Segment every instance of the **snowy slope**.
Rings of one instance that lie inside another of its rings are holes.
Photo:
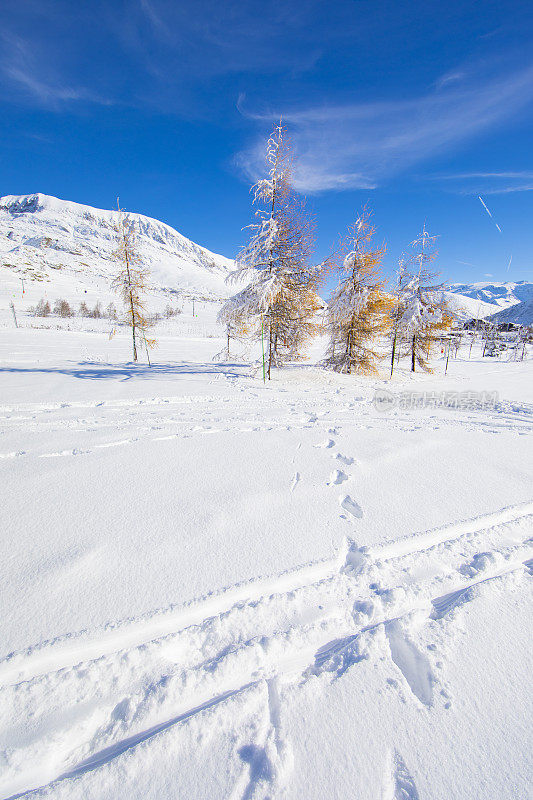
[[[478,300],[450,289],[446,291],[442,292],[443,298],[446,301],[450,308],[459,319],[483,318],[494,313],[498,308],[495,304]]]
[[[496,283],[484,282],[469,284],[451,284],[445,295],[450,302],[452,307],[464,316],[471,318],[484,318],[498,314],[498,321],[512,321],[530,325],[533,321],[533,309],[531,305],[533,298],[533,284],[525,281],[517,282]]]
[[[507,322],[523,325],[533,325],[533,284],[528,284],[525,283],[517,285],[514,295],[518,298],[519,302],[491,316],[491,320],[498,323]]]
[[[106,303],[113,299],[110,283],[116,267],[111,257],[116,241],[114,228],[118,215],[117,211],[101,210],[41,194],[0,197],[0,276],[4,290],[1,297],[2,305],[6,308],[7,301],[16,298],[18,307],[24,307],[44,296],[51,301],[62,296],[76,307],[81,301]],[[150,270],[154,305],[160,305],[179,293],[184,297],[219,298],[229,295],[224,281],[234,262],[190,241],[168,225],[140,214],[130,214],[137,224],[139,251]],[[25,279],[23,296],[21,278]]]

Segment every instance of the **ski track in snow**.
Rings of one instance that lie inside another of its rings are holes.
[[[348,540],[336,559],[308,564],[286,573],[240,585],[199,602],[97,632],[67,636],[9,656],[0,663],[0,704],[8,718],[20,719],[36,708],[24,743],[7,751],[0,783],[0,799],[12,799],[104,766],[128,751],[220,705],[259,691],[265,710],[256,741],[241,743],[236,754],[244,766],[232,796],[236,799],[282,795],[292,761],[291,749],[283,734],[282,689],[321,674],[335,680],[368,656],[368,637],[383,629],[389,646],[391,680],[399,672],[414,703],[427,707],[445,700],[433,690],[437,681],[430,659],[415,643],[419,625],[439,625],[464,603],[475,600],[482,585],[514,573],[525,575],[533,557],[531,534],[533,502],[370,547],[359,548]],[[396,753],[386,798],[418,798],[417,788],[400,755]],[[40,733],[48,715],[54,722],[51,739]],[[419,580],[405,578],[419,565],[424,567]],[[35,698],[45,691],[48,703],[35,705]]]
[[[419,625],[438,625],[478,596],[478,589],[487,582],[533,571],[533,501],[427,531],[397,537],[378,545],[358,547],[348,539],[338,556],[273,576],[252,580],[208,597],[97,631],[84,631],[39,644],[0,660],[0,697],[9,736],[9,719],[30,720],[24,742],[4,752],[4,769],[0,779],[0,800],[11,800],[98,769],[151,740],[239,698],[253,698],[244,714],[259,714],[254,741],[240,740],[234,756],[243,766],[231,800],[282,797],[290,776],[292,752],[283,730],[283,689],[318,675],[335,681],[369,657],[368,638],[382,629],[388,646],[391,682],[407,700],[426,710],[441,702],[447,709],[446,694],[435,690],[441,676],[416,642]],[[384,418],[365,407],[354,420],[354,403],[345,403],[329,412],[316,412],[269,401],[267,414],[258,398],[239,404],[234,401],[222,427],[217,396],[204,396],[79,403],[38,404],[0,408],[4,434],[23,430],[32,446],[0,453],[0,459],[85,457],[109,448],[225,433],[314,429],[319,438],[315,446],[334,461],[323,479],[328,486],[346,490],[338,496],[339,511],[356,532],[365,513],[357,501],[357,469],[375,467],[337,449],[336,436],[344,421],[355,427],[383,426]],[[430,420],[433,427],[450,425],[496,434],[501,430],[531,431],[531,409],[506,405],[492,415],[472,414]],[[386,779],[384,800],[419,800],[418,791],[401,755],[395,751]],[[53,452],[37,442],[57,430],[72,436],[72,447]],[[403,431],[420,429],[421,425],[407,415],[387,418],[386,425]],[[287,489],[292,492],[305,485],[305,474],[295,469]],[[54,734],[48,739],[41,734],[51,720]],[[45,692],[47,703],[34,702]],[[92,445],[83,443],[89,433]],[[262,712],[252,712],[258,702]]]
[[[69,450],[39,452],[39,447],[26,447],[22,450],[11,450],[0,453],[0,460],[34,456],[46,458],[73,456],[88,456],[103,448],[124,446],[149,441],[161,442],[190,435],[213,435],[226,432],[234,433],[237,423],[240,430],[259,433],[274,430],[298,430],[315,427],[327,437],[317,443],[316,447],[328,450],[335,448],[335,440],[327,435],[345,422],[352,428],[381,428],[385,423],[389,428],[404,431],[418,430],[422,425],[409,412],[386,417],[375,413],[370,398],[362,402],[336,405],[330,396],[331,411],[301,414],[295,407],[288,407],[279,399],[253,397],[237,402],[215,395],[185,396],[175,397],[157,397],[145,399],[97,400],[90,403],[78,402],[23,404],[16,406],[0,406],[0,422],[4,434],[24,432],[25,437],[45,436],[58,431],[85,436],[89,433],[111,437],[88,446],[77,440]],[[533,408],[526,404],[500,403],[491,413],[481,411],[428,417],[432,428],[458,427],[468,430],[482,430],[496,435],[503,430],[513,430],[519,434],[533,432]],[[206,417],[212,415],[213,423],[220,422],[218,405],[223,402],[225,419],[235,420],[221,427],[214,424],[206,424]],[[334,456],[341,467],[352,466],[356,460],[351,456],[336,452]],[[117,429],[129,434],[117,439]]]

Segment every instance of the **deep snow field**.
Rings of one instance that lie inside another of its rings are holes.
[[[246,363],[212,361],[225,342],[216,336],[213,305],[205,304],[195,320],[188,312],[159,325],[152,366],[130,364],[130,337],[123,328],[110,340],[108,322],[92,321],[94,330],[64,330],[70,322],[47,321],[48,329],[28,327],[36,318],[24,317],[16,330],[7,311],[0,318],[0,467],[2,474],[0,585],[0,799],[23,796],[93,800],[194,800],[280,798],[295,800],[522,800],[531,797],[531,574],[533,567],[533,363],[482,359],[476,350],[450,362],[446,377],[439,359],[433,375],[411,375],[403,368],[390,380],[375,380],[331,374],[310,363],[277,371],[269,385]],[[372,404],[375,388],[393,391],[497,391],[497,404],[484,408],[396,408],[384,414]]]

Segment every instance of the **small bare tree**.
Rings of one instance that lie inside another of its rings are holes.
[[[117,318],[117,310],[115,304],[111,301],[107,306],[105,312],[108,319],[112,320],[116,320]]]
[[[48,300],[41,299],[37,304],[34,313],[35,316],[44,317],[48,317],[51,313],[51,308],[50,304]]]
[[[70,317],[74,315],[74,313],[71,309],[69,303],[63,299],[59,299],[55,302],[53,312],[63,318]]]
[[[119,264],[119,270],[111,285],[121,295],[125,308],[125,322],[131,327],[132,333],[133,357],[135,363],[138,359],[138,339],[139,335],[144,341],[148,359],[150,364],[148,350],[156,345],[156,339],[147,337],[146,332],[150,325],[145,305],[145,297],[147,290],[148,269],[143,265],[141,257],[136,246],[136,239],[135,222],[118,207],[119,216],[115,230],[117,235],[117,247],[113,254],[113,258]]]

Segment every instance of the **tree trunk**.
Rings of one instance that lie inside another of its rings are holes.
[[[137,353],[135,331],[135,318],[133,298],[131,279],[129,264],[128,250],[124,231],[123,230],[124,244],[124,250],[126,267],[127,273],[130,298],[130,304],[132,319],[132,328],[133,350],[133,361],[137,362]]]
[[[136,336],[135,331],[135,319],[133,299],[131,291],[130,292],[130,303],[132,318],[132,329],[133,351],[133,361],[136,362],[137,360]],[[128,274],[129,276],[129,269]]]
[[[271,378],[271,368],[273,356],[273,341],[272,324],[272,320],[270,320],[269,329],[269,342],[268,365],[268,371],[267,369],[268,380],[272,379]]]
[[[394,362],[396,346],[396,344],[397,334],[395,330],[394,334],[392,348],[391,364],[391,368],[390,377],[392,377],[393,373],[394,366]]]
[[[412,338],[412,339],[411,370],[413,372],[415,372],[415,348],[416,338],[414,334]]]

